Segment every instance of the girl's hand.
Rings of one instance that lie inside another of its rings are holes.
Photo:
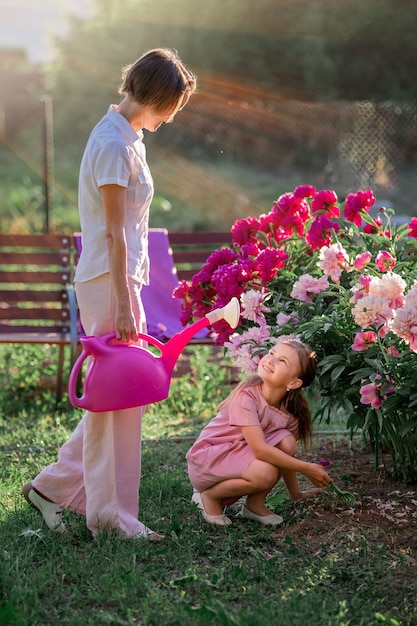
[[[304,473],[307,478],[317,487],[322,488],[329,484],[332,480],[322,466],[314,463],[308,463],[308,469]]]
[[[313,488],[306,491],[300,491],[298,495],[294,498],[293,497],[294,502],[298,503],[313,496],[318,495],[322,493],[322,489],[320,488]]]

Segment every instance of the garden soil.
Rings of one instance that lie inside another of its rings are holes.
[[[373,450],[365,444],[359,435],[352,438],[327,434],[323,436],[317,434],[314,440],[312,450],[303,455],[303,459],[314,462],[327,460],[330,464],[325,468],[339,487],[353,493],[356,498],[355,506],[350,508],[341,502],[333,491],[324,497],[316,498],[307,505],[315,508],[294,526],[285,528],[285,535],[290,535],[296,543],[298,537],[302,536],[312,550],[319,550],[323,536],[328,536],[332,527],[338,526],[337,534],[340,538],[340,529],[344,528],[347,536],[351,532],[356,535],[360,532],[372,534],[381,538],[381,542],[400,552],[417,567],[417,485],[404,485],[392,478],[389,471],[390,456],[379,451],[377,460]]]

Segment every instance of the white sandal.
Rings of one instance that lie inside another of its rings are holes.
[[[32,483],[29,482],[23,485],[22,489],[22,493],[27,502],[40,513],[50,530],[62,534],[66,532],[66,527],[62,520],[63,511],[62,507],[46,498],[33,488]]]
[[[229,526],[232,524],[232,520],[224,514],[220,515],[209,515],[205,510],[203,502],[201,497],[201,493],[197,491],[194,491],[192,497],[192,503],[196,504],[199,509],[204,520],[209,523],[219,526]]]

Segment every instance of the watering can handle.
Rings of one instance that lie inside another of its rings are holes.
[[[69,399],[72,404],[76,406],[76,401],[81,399],[77,395],[77,380],[82,366],[84,362],[89,356],[88,352],[83,351],[80,355],[75,362],[73,367],[71,371],[68,383],[68,393]]]
[[[143,339],[143,340],[157,348],[158,348],[162,353],[165,346],[165,344],[160,342],[160,341],[153,337],[152,336],[141,333],[137,333],[139,339]]]

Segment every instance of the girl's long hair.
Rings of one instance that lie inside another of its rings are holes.
[[[288,337],[277,340],[277,343],[283,343],[289,345],[295,349],[298,355],[300,364],[300,370],[298,376],[302,382],[302,387],[288,391],[284,397],[282,404],[283,409],[297,418],[300,440],[305,447],[311,443],[312,433],[312,418],[307,399],[302,389],[308,387],[313,381],[316,375],[317,367],[317,360],[315,352],[306,344],[296,338]],[[219,405],[219,409],[224,405],[241,390],[248,387],[258,385],[262,383],[262,378],[254,373],[238,384],[231,394]]]

